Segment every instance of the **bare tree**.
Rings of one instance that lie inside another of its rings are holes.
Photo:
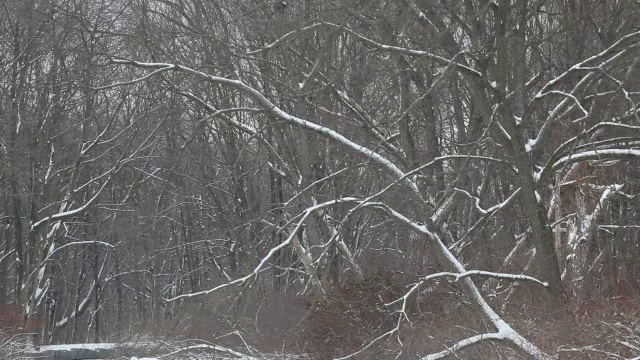
[[[26,5],[15,1],[4,7],[0,68],[1,114],[7,125],[1,131],[3,201],[0,258],[0,303],[24,303],[27,314],[47,318],[43,341],[105,340],[142,334],[214,332],[208,340],[248,343],[318,353],[320,357],[405,356],[435,359],[453,356],[498,357],[517,352],[541,359],[573,352],[622,351],[619,341],[592,344],[586,335],[575,341],[554,334],[598,313],[596,303],[614,307],[638,297],[637,161],[639,154],[638,8],[633,2],[504,0],[475,2],[371,1],[302,2],[169,0],[151,1],[111,1],[94,2],[38,1]],[[633,345],[632,323],[613,325]],[[286,321],[300,324],[286,336],[275,336]],[[297,323],[297,311],[309,314]],[[292,304],[278,315],[275,308]]]

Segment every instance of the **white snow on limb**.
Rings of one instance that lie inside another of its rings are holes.
[[[94,90],[104,90],[116,87],[130,85],[146,80],[162,72],[167,71],[172,69],[172,65],[168,64],[166,66],[158,69],[144,76],[131,81],[125,82],[121,82],[99,87],[91,88]],[[84,155],[88,149],[92,147],[91,145],[84,149],[84,145],[82,150],[80,155]]]
[[[4,252],[0,253],[0,263],[13,254],[15,250],[13,249],[11,250],[5,254]]]
[[[282,207],[285,208],[291,204],[294,200],[307,191],[317,185],[323,183],[329,179],[334,177],[350,169],[350,167],[345,167],[326,176],[313,182],[303,189],[301,190],[288,200]],[[302,176],[301,176],[297,185],[300,186],[302,181]]]
[[[39,285],[40,283],[44,277],[45,269],[46,268],[42,267],[38,270],[37,282]]]
[[[497,89],[497,83],[496,81],[492,81],[490,84],[491,87],[495,89]]]
[[[567,244],[575,251],[575,250],[580,240],[586,237],[591,231],[591,230],[595,224],[595,220],[601,211],[604,204],[611,195],[616,192],[621,190],[624,185],[622,184],[612,184],[614,185],[607,186],[602,193],[592,212],[588,213],[586,209],[586,205],[582,202],[577,203],[579,217],[581,218],[579,225],[575,224],[569,227]]]
[[[584,108],[578,99],[572,94],[565,92],[557,90],[551,90],[541,95],[540,97],[549,94],[555,94],[567,97],[575,103],[583,114],[587,117],[589,115],[588,111]]]
[[[119,346],[122,346],[122,344],[112,343],[85,343],[83,344],[71,344],[49,345],[40,347],[39,352],[56,351],[68,351],[76,349],[97,350],[104,350],[113,349]]]
[[[419,289],[421,285],[428,281],[438,278],[445,277],[452,277],[456,282],[462,279],[472,276],[481,276],[516,281],[530,281],[545,287],[549,286],[547,282],[543,282],[533,277],[527,275],[521,274],[500,273],[478,270],[468,270],[460,273],[450,272],[441,272],[428,275],[421,278],[418,283],[414,284],[410,290],[401,297],[389,303],[385,304],[385,306],[389,306],[401,301],[406,302],[413,293]]]
[[[361,207],[367,204],[374,199],[381,196],[396,185],[400,183],[406,178],[415,174],[431,166],[444,161],[458,159],[479,160],[495,162],[507,164],[504,160],[494,158],[485,156],[469,155],[446,155],[444,156],[436,157],[431,161],[417,167],[410,171],[405,173],[403,176],[396,179],[378,192],[362,200],[362,202],[357,207],[350,210],[349,213],[350,214]],[[435,223],[439,223],[442,219],[442,215],[446,210],[447,206],[453,203],[455,197],[455,193],[452,193],[444,202],[442,206],[438,207],[436,211],[430,219]],[[493,211],[494,207],[487,210],[489,211]]]
[[[415,3],[414,1],[410,1],[411,9],[418,17],[420,20],[425,22],[429,24],[433,29],[438,30],[440,29],[433,24],[433,23],[425,14]]]
[[[37,221],[31,225],[31,230],[34,231],[40,226],[48,222],[57,220],[61,220],[75,215],[81,213],[85,210],[97,199],[111,179],[111,176],[115,171],[118,167],[118,164],[102,175],[109,174],[107,181],[105,181],[97,192],[87,202],[75,209],[60,212],[49,216]]]
[[[552,169],[556,169],[565,165],[577,162],[591,160],[604,160],[619,159],[640,157],[640,149],[628,149],[623,148],[619,149],[608,149],[594,150],[571,154],[560,158],[553,164]]]
[[[45,282],[44,286],[41,288],[37,288],[35,293],[35,297],[36,301],[37,301],[36,306],[39,306],[41,302],[41,301],[44,297],[43,296],[48,290],[50,286],[50,279],[47,279]]]
[[[496,333],[489,333],[477,335],[464,339],[449,347],[445,350],[422,357],[421,360],[436,360],[444,358],[449,356],[455,354],[455,352],[461,349],[480,342],[484,340],[505,340],[508,338],[503,333],[498,332]]]
[[[126,348],[129,349],[149,349],[157,347],[158,343],[146,342],[126,342],[122,343],[86,343],[66,344],[50,345],[42,346],[37,349],[29,349],[29,355],[35,358],[49,358],[52,356],[57,358],[57,353],[72,353],[80,351],[107,351]],[[131,356],[129,360],[160,360],[156,357],[141,357]]]
[[[576,142],[600,131],[604,128],[614,128],[622,130],[627,130],[635,132],[640,132],[640,126],[627,125],[613,122],[599,122],[599,123],[569,139],[556,148],[548,163],[544,165],[542,170],[540,173],[538,183],[540,180],[544,181],[551,173],[552,167],[557,158],[566,153],[575,146]],[[528,152],[535,146],[535,140],[529,140],[528,144],[525,146]]]
[[[512,141],[512,137],[511,136],[508,132],[499,121],[496,121],[496,123],[499,128],[505,137],[510,141]]]
[[[184,90],[180,90],[178,93],[201,105],[209,111],[210,115],[200,121],[208,121],[215,118],[215,117],[220,116],[227,122],[236,127],[242,131],[253,136],[258,135],[258,130],[248,125],[235,120],[231,117],[225,115],[225,113],[232,112],[248,111],[253,112],[262,110],[251,108],[232,108],[218,109],[213,106],[209,104],[204,100],[197,96],[191,92]],[[186,144],[183,145],[183,149]]]
[[[601,70],[597,67],[588,67],[587,64],[604,59],[606,57],[616,53],[620,47],[627,46],[629,42],[635,42],[634,38],[640,36],[640,31],[638,31],[624,36],[609,47],[601,52],[590,57],[581,62],[574,65],[562,74],[548,82],[542,88],[535,97],[539,98],[544,96],[547,89],[553,86],[569,75],[572,72],[583,69],[588,69]],[[603,64],[600,64],[601,67]]]
[[[271,43],[266,45],[261,48],[251,51],[246,52],[249,55],[253,55],[269,50],[273,48],[279,44],[285,41],[289,38],[298,33],[313,29],[324,24],[322,23],[315,23],[308,26],[296,29],[291,31],[280,37]]]
[[[470,337],[459,341],[445,350],[422,357],[421,360],[436,360],[448,357],[454,354],[461,349],[478,343],[485,340],[507,340],[514,343],[523,350],[524,350],[535,359],[544,360],[550,360],[555,359],[558,357],[548,355],[542,352],[534,345],[529,342],[504,323],[504,326],[498,326],[498,332],[481,334]]]
[[[547,282],[543,282],[533,277],[527,275],[519,274],[500,273],[478,270],[469,270],[462,273],[439,273],[440,275],[445,276],[449,276],[454,277],[456,281],[469,276],[482,276],[509,280],[530,281],[536,283],[545,287],[549,286]]]
[[[421,285],[428,281],[442,277],[453,277],[455,282],[467,277],[474,276],[481,276],[517,281],[530,281],[536,283],[545,287],[549,286],[547,282],[543,282],[531,276],[520,274],[498,273],[479,270],[469,270],[461,273],[447,272],[441,272],[428,275],[421,278],[418,283],[414,284],[408,292],[400,298],[384,305],[389,306],[401,301],[406,302],[413,293],[419,289]]]
[[[318,124],[292,115],[284,111],[271,102],[266,96],[259,91],[247,85],[241,81],[222,77],[213,76],[181,65],[177,65],[162,63],[148,63],[129,60],[117,59],[113,59],[112,63],[152,69],[164,68],[171,65],[173,70],[188,74],[209,82],[226,85],[244,92],[271,114],[280,119],[290,123],[295,124],[316,132],[337,142],[347,147],[366,158],[370,159],[388,171],[399,177],[404,178],[404,182],[411,190],[414,195],[420,200],[424,200],[422,195],[415,183],[405,176],[404,172],[391,161],[378,153],[349,139],[332,129]]]
[[[52,143],[51,146],[51,150],[49,162],[46,173],[44,177],[44,182],[45,184],[48,183],[51,176],[52,171],[53,167],[53,161],[55,150],[55,149]]]
[[[528,139],[526,145],[525,143],[525,148],[526,152],[530,152],[535,148],[537,144],[538,138],[534,138],[536,139]]]
[[[577,106],[584,113],[584,109],[576,99],[573,93],[577,93],[590,83],[592,78],[604,71],[606,66],[622,56],[629,50],[640,35],[640,31],[625,35],[608,48],[601,52],[581,62],[576,64],[559,76],[546,83],[534,97],[533,101],[537,101],[549,93],[560,93],[566,97],[551,111],[545,120],[528,151],[534,150],[550,135],[551,124],[559,118],[564,113],[573,106]],[[570,75],[576,72],[583,72],[588,71],[573,88],[570,92],[548,91],[554,86]],[[589,65],[597,62],[601,62],[596,65]]]
[[[514,119],[517,126],[521,125],[522,121],[522,117],[521,117],[514,115]]]
[[[115,247],[108,243],[101,241],[93,240],[95,241],[83,241],[71,242],[58,247],[54,248],[53,243],[50,248],[46,258],[40,263],[41,269],[39,270],[38,281],[41,281],[42,277],[44,273],[40,274],[40,272],[44,272],[44,265],[51,257],[55,253],[63,249],[71,246],[84,245],[91,245],[89,244],[100,245],[109,248],[113,249]]]
[[[20,114],[21,114],[21,112],[17,112],[17,121],[16,125],[15,134],[19,134],[21,126],[21,118],[22,118]]]
[[[534,359],[541,360],[553,359],[554,357],[547,355],[535,345],[521,335],[507,324],[486,301],[472,280],[468,276],[461,279],[468,290],[472,299],[480,308],[484,314],[498,331],[502,335],[522,350],[531,355]],[[379,203],[373,203],[367,205],[374,205],[384,210],[397,220],[411,227],[415,230],[422,233],[432,240],[456,271],[460,274],[468,272],[463,265],[446,246],[437,234],[423,224],[420,224],[410,220],[403,215],[392,209],[385,204]],[[479,338],[476,342],[482,340]],[[439,359],[437,357],[432,359]],[[442,355],[440,358],[446,355]]]
[[[225,85],[238,90],[250,97],[253,102],[275,117],[288,123],[297,125],[313,131],[341,144],[356,153],[375,163],[383,169],[395,176],[404,179],[402,183],[406,186],[418,203],[428,204],[414,182],[397,166],[387,158],[376,152],[349,139],[332,129],[287,113],[275,105],[260,91],[247,85],[241,81],[232,79],[214,76],[184,66],[161,63],[146,63],[120,59],[114,59],[112,63],[150,69],[160,69],[172,65],[172,71],[178,71],[215,84]],[[486,301],[470,277],[465,277],[460,280],[468,290],[472,301],[476,303],[500,334],[522,350],[537,359],[547,359],[551,358],[509,326]],[[464,266],[444,244],[437,233],[423,224],[413,221],[382,203],[371,203],[366,206],[375,206],[383,210],[392,217],[426,236],[446,258],[452,268],[458,273],[466,272]],[[384,45],[375,42],[339,25],[329,24],[352,34],[365,42],[384,50],[425,57],[444,64],[451,65],[464,74],[483,78],[481,73],[467,66],[446,58],[422,51]],[[199,295],[204,295],[221,288],[233,285],[241,284],[257,276],[270,258],[279,250],[293,242],[293,238],[311,212],[315,206],[304,211],[291,236],[279,245],[271,249],[254,270],[246,276],[205,291],[181,295],[167,301]],[[339,199],[340,202],[359,202],[360,199],[350,198],[348,199]],[[339,200],[330,201],[323,205],[330,206]]]
[[[286,177],[286,174],[284,172],[271,162],[267,162],[267,165],[273,170],[279,174],[280,176],[285,177]]]
[[[174,355],[184,352],[196,350],[207,350],[212,351],[229,354],[239,358],[243,360],[258,360],[258,358],[246,355],[228,348],[223,347],[216,345],[199,344],[185,347],[164,355],[160,356],[160,358],[174,358]]]
[[[60,328],[66,326],[69,322],[69,321],[74,319],[85,311],[92,298],[93,292],[96,286],[96,281],[92,281],[92,283],[87,292],[86,296],[72,313],[68,316],[63,318],[55,323],[55,328]],[[98,273],[98,278],[100,278],[105,268],[106,263],[106,257]]]
[[[471,75],[477,78],[483,78],[483,74],[467,65],[455,61],[456,57],[463,54],[461,53],[456,54],[452,60],[426,51],[388,45],[383,44],[375,41],[343,25],[326,22],[324,24],[337,28],[349,33],[355,37],[372,46],[376,47],[381,50],[403,53],[409,55],[425,57],[437,63],[445,65],[451,65],[462,72],[468,75]]]
[[[40,220],[31,225],[32,230],[34,230],[38,227],[44,223],[48,221],[53,221],[59,219],[65,218],[80,213],[84,210],[85,210],[86,206],[82,206],[75,209],[55,214]]]
[[[477,197],[472,195],[468,192],[462,189],[454,188],[454,192],[455,191],[462,193],[471,199],[475,200],[475,207],[481,214],[485,215],[490,214],[499,210],[505,207],[510,204],[513,199],[521,192],[521,188],[519,188],[505,200],[489,208],[485,209],[480,206],[481,199]]]
[[[532,177],[534,182],[536,183],[540,181],[542,173],[542,170],[538,171],[533,172]]]
[[[585,354],[589,352],[593,352],[593,353],[605,355],[607,359],[611,359],[634,360],[640,360],[640,357],[627,358],[619,355],[616,353],[600,349],[592,345],[577,347],[566,347],[562,346],[558,349],[558,353],[570,353]]]
[[[266,266],[268,261],[280,250],[292,243],[308,217],[315,212],[323,208],[333,206],[340,203],[357,202],[361,200],[359,198],[351,197],[346,197],[344,198],[336,199],[312,206],[304,210],[296,226],[287,239],[278,245],[270,249],[266,256],[263,257],[260,263],[256,266],[252,272],[242,278],[238,278],[232,281],[224,283],[210,289],[201,291],[179,295],[172,298],[163,299],[168,302],[174,301],[185,298],[206,295],[224,288],[236,285],[241,285],[255,277],[259,274],[262,269]]]
[[[69,316],[63,318],[55,323],[55,328],[60,328],[66,326],[69,322],[71,320],[75,319],[78,313],[77,311],[73,311]],[[95,286],[95,282],[90,289],[89,293],[88,291],[88,296],[85,297],[78,308],[81,312],[84,310],[89,303],[90,297],[91,299],[92,292]]]
[[[619,341],[620,344],[625,346],[635,351],[640,351],[640,346],[632,344],[626,341]],[[640,359],[640,357],[638,357],[634,359]]]

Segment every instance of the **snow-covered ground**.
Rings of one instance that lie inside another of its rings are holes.
[[[25,355],[32,358],[61,360],[74,359],[118,359],[141,360],[182,359],[209,359],[214,358],[218,360],[255,360],[259,359],[288,360],[300,359],[301,357],[263,354],[255,355],[248,355],[240,351],[212,344],[193,343],[139,342],[125,342],[121,343],[95,343],[48,345],[35,348],[28,345]]]

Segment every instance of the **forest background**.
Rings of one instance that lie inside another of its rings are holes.
[[[310,357],[411,358],[437,359],[455,354],[462,358],[629,358],[640,355],[640,222],[638,194],[640,189],[640,4],[631,0],[468,0],[460,1],[304,0],[271,2],[264,0],[3,0],[0,4],[0,321],[2,339],[35,332],[39,343],[112,342],[143,338],[199,339],[255,353],[305,354]]]

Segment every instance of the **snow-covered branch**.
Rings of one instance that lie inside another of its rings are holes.
[[[218,353],[222,353],[231,355],[239,359],[246,360],[257,360],[257,358],[243,354],[234,350],[224,347],[216,345],[198,344],[199,345],[194,345],[183,347],[169,353],[160,356],[160,358],[175,358],[175,356],[181,353],[196,350],[202,350],[213,351]]]
[[[488,318],[502,336],[536,359],[552,359],[552,357],[546,354],[535,345],[523,337],[502,319],[486,301],[479,291],[475,284],[468,276],[461,278],[462,282],[470,296],[480,309]],[[402,223],[427,236],[437,247],[448,262],[457,272],[457,274],[465,274],[467,271],[464,266],[453,254],[442,241],[436,232],[432,231],[423,224],[414,222],[385,204],[381,203],[369,203],[368,206],[374,206],[384,211],[393,218]]]
[[[107,176],[107,178],[93,196],[82,205],[74,209],[53,214],[49,216],[37,221],[31,225],[31,231],[34,231],[39,228],[43,224],[51,222],[65,219],[76,215],[81,213],[87,209],[90,205],[94,203],[108,184],[109,184],[113,174],[119,167],[119,163],[106,172],[108,173],[102,174]]]
[[[465,74],[470,75],[476,78],[484,79],[483,74],[467,65],[461,63],[426,51],[401,47],[383,44],[373,40],[347,27],[341,26],[337,24],[329,23],[325,23],[328,25],[341,28],[345,31],[366,43],[381,50],[400,53],[415,56],[424,57],[442,65],[451,65]]]
[[[251,51],[246,52],[249,55],[254,55],[270,50],[275,47],[279,44],[284,42],[293,36],[299,33],[314,29],[318,27],[323,25],[323,23],[313,23],[313,24],[296,29],[293,30],[280,37],[271,43],[266,45],[261,48]]]
[[[486,215],[491,214],[503,208],[504,208],[510,204],[516,199],[518,195],[521,190],[521,188],[516,189],[509,197],[503,201],[489,208],[485,209],[480,206],[481,199],[477,197],[462,189],[455,188],[454,190],[461,193],[465,195],[471,199],[475,201],[475,207],[482,215]]]
[[[545,165],[543,166],[542,170],[535,174],[534,177],[538,182],[544,182],[553,172],[553,166],[558,159],[562,158],[564,154],[573,148],[575,149],[578,142],[587,139],[594,134],[606,129],[628,131],[640,133],[640,126],[636,126],[613,122],[605,121],[607,122],[600,122],[597,124],[575,136],[567,140],[559,146],[556,149]]]
[[[315,132],[344,146],[353,152],[373,162],[401,181],[410,190],[410,196],[421,206],[428,204],[415,183],[394,163],[379,153],[357,143],[332,129],[287,113],[273,103],[261,92],[241,81],[222,77],[214,76],[180,65],[161,63],[149,63],[119,59],[114,59],[112,63],[150,69],[162,69],[170,66],[172,71],[177,71],[214,84],[224,85],[240,91],[247,95],[256,103],[271,115],[290,124],[296,125]],[[504,337],[523,350],[537,359],[548,359],[549,357],[533,344],[524,338],[504,321],[485,300],[469,276],[460,278],[473,301]],[[174,301],[179,299],[208,294],[219,289],[233,285],[242,284],[254,277],[264,268],[271,257],[279,250],[292,243],[297,233],[308,216],[317,209],[343,202],[361,202],[356,198],[344,198],[317,205],[306,210],[289,237],[279,245],[271,249],[250,274],[236,280],[222,284],[211,289],[177,296],[166,301]],[[437,233],[438,228],[429,228],[425,225],[411,220],[383,203],[374,202],[365,204],[381,209],[393,218],[420,233],[425,235],[428,240],[434,243],[437,252],[458,274],[463,274],[467,271],[462,264],[444,244]],[[361,37],[381,49],[427,57],[446,65],[452,65],[468,74],[483,77],[480,73],[466,66],[429,53],[383,45]]]
[[[85,312],[88,307],[93,296],[94,290],[98,284],[93,280],[84,298],[78,303],[76,303],[75,309],[70,315],[64,317],[58,321],[55,322],[54,327],[57,328],[62,328],[70,323],[68,322],[81,316]],[[97,279],[100,279],[105,268],[107,259],[106,256],[96,276]],[[76,302],[79,300],[76,298]]]
[[[435,360],[444,358],[450,356],[454,354],[459,350],[470,346],[478,343],[485,340],[509,340],[505,333],[497,332],[495,333],[488,333],[476,335],[459,341],[452,346],[448,346],[446,350],[441,351],[437,353],[430,354],[426,356],[421,358],[421,360]]]
[[[478,270],[469,270],[462,273],[442,272],[430,275],[424,278],[425,281],[431,279],[439,277],[453,277],[457,281],[464,278],[471,276],[480,276],[494,278],[517,281],[530,281],[536,283],[545,287],[549,287],[547,282],[543,282],[531,276],[520,274],[513,274],[493,272]]]
[[[614,63],[629,53],[628,48],[637,43],[640,36],[640,32],[634,32],[623,37],[606,49],[599,53],[585,60],[574,65],[562,74],[545,84],[530,102],[529,107],[550,93],[559,93],[566,97],[559,103],[554,108],[545,119],[536,136],[527,143],[527,151],[531,152],[537,149],[544,141],[550,132],[551,124],[555,121],[570,108],[570,102],[579,107],[583,114],[588,114],[576,97],[576,94],[589,85],[596,75],[602,73],[606,67]],[[573,87],[571,91],[558,92],[550,89],[572,74],[587,72]]]
[[[263,270],[271,258],[280,250],[295,242],[299,232],[302,228],[308,218],[315,212],[321,209],[343,203],[358,201],[360,200],[357,198],[346,197],[329,201],[315,205],[304,210],[301,217],[297,222],[296,226],[291,232],[287,239],[282,242],[278,245],[270,249],[268,253],[261,259],[260,263],[256,266],[252,272],[243,277],[219,285],[210,289],[191,293],[183,294],[170,298],[165,299],[165,301],[170,302],[181,299],[199,296],[206,295],[230,286],[241,285],[255,277]],[[294,247],[300,250],[301,244],[297,243]],[[312,277],[313,277],[313,274],[308,274]],[[310,264],[304,264],[308,266]]]
[[[634,149],[621,148],[617,149],[605,149],[586,151],[568,155],[560,158],[552,165],[552,169],[557,169],[569,164],[583,161],[596,160],[610,160],[633,159],[640,157],[640,149]]]
[[[263,94],[259,91],[238,80],[215,76],[180,65],[161,63],[151,63],[120,59],[112,59],[113,64],[129,65],[142,68],[153,69],[171,67],[172,70],[191,75],[202,80],[214,83],[226,85],[239,90],[251,97],[256,102],[272,115],[280,119],[318,133],[343,145],[364,157],[372,160],[383,168],[401,178],[405,178],[404,182],[418,199],[423,199],[422,195],[415,184],[404,177],[404,172],[390,160],[378,153],[349,139],[343,135],[334,130],[311,121],[300,118],[284,111],[273,103]]]

